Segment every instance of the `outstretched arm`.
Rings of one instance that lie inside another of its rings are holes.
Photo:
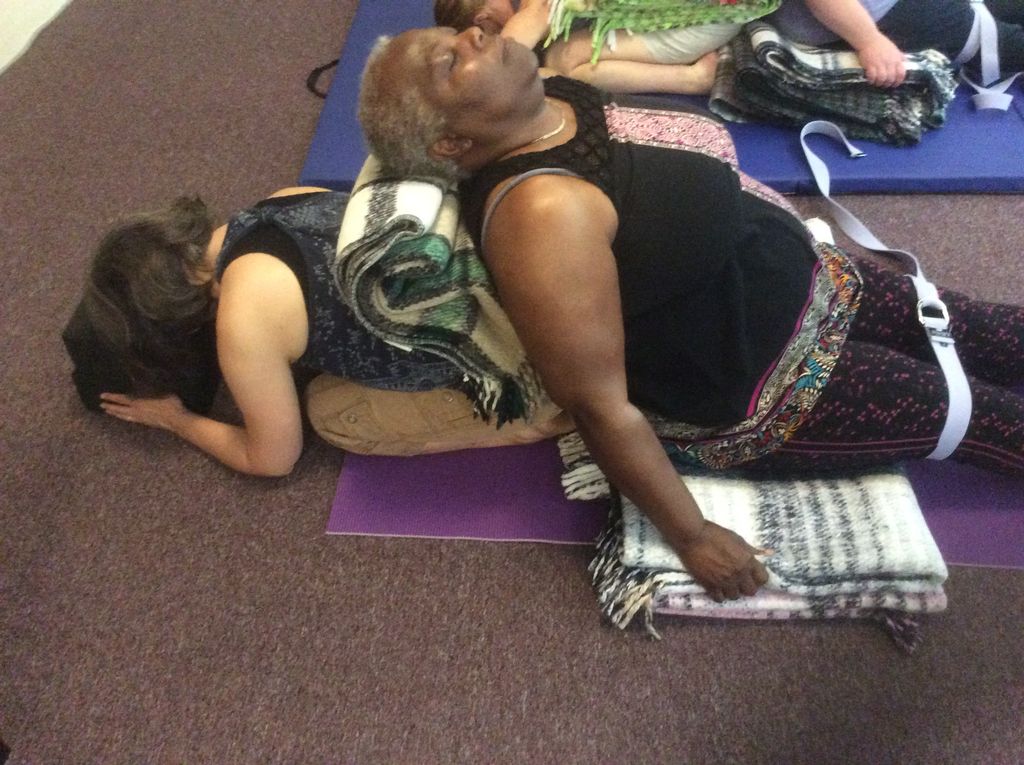
[[[900,85],[905,77],[904,55],[897,46],[877,28],[876,24],[858,0],[804,0],[807,7],[819,22],[848,43],[857,53],[869,82],[880,87],[890,87]]]
[[[645,512],[701,584],[717,599],[753,593],[768,578],[762,564],[753,556],[758,552],[733,532],[706,521],[668,459],[649,423],[628,399],[624,357],[624,334],[615,261],[610,249],[617,221],[609,200],[593,186],[581,180],[559,176],[539,176],[523,182],[507,195],[493,216],[483,249],[503,303],[551,397],[571,414],[587,446],[611,482]]]

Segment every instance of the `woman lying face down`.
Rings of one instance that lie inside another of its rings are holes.
[[[329,373],[311,384],[309,402],[315,428],[331,442],[352,450],[382,453],[416,453],[534,441],[571,429],[568,419],[550,406],[539,411],[533,423],[516,423],[500,429],[473,418],[471,405],[459,391],[445,388],[455,374],[442,360],[404,353],[375,340],[353,320],[328,273],[348,195],[316,188],[291,188],[280,191],[219,227],[201,200],[180,199],[165,210],[133,217],[106,235],[95,253],[82,305],[96,337],[95,345],[76,360],[90,365],[89,350],[102,350],[110,366],[126,370],[127,384],[100,391],[100,408],[122,421],[169,430],[237,471],[272,477],[289,473],[302,450],[302,415],[293,366]],[[212,322],[216,327],[216,353],[226,386],[241,413],[242,424],[222,422],[189,410],[181,401],[182,381],[207,368],[206,347]],[[359,422],[347,422],[358,410]]]
[[[738,172],[728,135],[711,116],[679,110],[672,104],[610,96],[570,78],[543,78],[527,48],[475,28],[414,30],[377,44],[364,73],[359,113],[368,142],[388,174],[458,179],[463,214],[508,315],[547,391],[569,414],[605,475],[651,519],[694,576],[714,597],[729,598],[752,593],[767,579],[757,551],[732,531],[706,521],[660,446],[659,435],[677,442],[694,465],[713,468],[857,469],[925,457],[935,449],[948,406],[945,382],[916,317],[916,297],[906,280],[815,241],[784,199]],[[976,395],[973,424],[952,459],[1024,474],[1024,401],[1010,389],[1024,381],[1024,309],[1010,306],[988,306],[946,291],[958,345]]]

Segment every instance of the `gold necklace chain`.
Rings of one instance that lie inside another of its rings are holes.
[[[567,122],[564,111],[556,106],[554,108],[558,109],[561,118],[559,124],[552,130],[530,141],[527,146],[535,144],[553,137],[563,131]],[[549,105],[554,106],[551,101],[546,101]]]

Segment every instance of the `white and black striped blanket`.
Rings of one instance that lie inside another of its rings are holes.
[[[774,28],[761,20],[746,24],[743,31],[719,51],[719,63],[708,107],[724,119],[737,122],[758,121],[800,126],[813,119],[826,119],[836,123],[851,137],[901,145],[917,143],[925,131],[944,125],[946,109],[954,94],[956,83],[949,60],[938,51],[928,50],[905,54],[906,80],[896,88],[880,88],[869,84],[855,52],[803,46],[784,39]]]
[[[889,471],[814,478],[774,478],[722,472],[681,475],[706,518],[735,531],[753,545],[775,551],[763,559],[771,579],[756,595],[716,604],[692,578],[652,524],[627,498],[615,496],[609,523],[599,540],[597,554],[590,567],[602,612],[617,626],[625,627],[639,614],[653,634],[654,614],[757,619],[808,618],[870,618],[883,622],[900,645],[911,651],[919,639],[915,615],[944,610],[946,601],[943,585],[948,571],[923,517],[909,482],[901,473]],[[575,433],[560,440],[566,472],[562,480],[569,498],[594,498],[609,488]]]

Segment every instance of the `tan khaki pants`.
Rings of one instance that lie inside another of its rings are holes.
[[[410,455],[476,448],[530,443],[572,431],[574,427],[569,416],[549,401],[541,404],[530,422],[517,421],[498,428],[475,417],[469,399],[460,391],[445,389],[416,393],[385,391],[370,388],[323,373],[307,386],[306,396],[308,415],[315,431],[328,442],[348,451],[365,454]]]

